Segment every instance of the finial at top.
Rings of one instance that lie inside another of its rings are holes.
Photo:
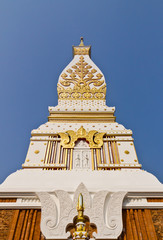
[[[73,234],[73,240],[89,240],[90,238],[90,236],[88,232],[88,228],[86,231],[86,227],[84,215],[83,197],[83,196],[80,192],[78,199],[78,203],[77,207],[78,215],[77,217],[75,230]]]
[[[83,215],[84,211],[83,198],[83,196],[80,192],[78,199],[78,203],[77,208],[78,213],[77,222],[82,222],[83,221],[84,223],[84,213]]]
[[[83,37],[79,38],[81,39],[81,41],[79,45],[80,46],[85,46],[84,43],[84,38]]]
[[[80,44],[77,46],[73,46],[73,56],[78,55],[89,55],[90,58],[91,56],[91,46],[85,46],[84,43],[84,39],[82,36],[80,39]]]

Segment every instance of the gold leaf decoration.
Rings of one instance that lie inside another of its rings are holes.
[[[101,148],[101,147],[103,144],[103,137],[105,133],[106,132],[100,133],[95,130],[92,130],[88,132],[82,126],[76,131],[78,132],[72,131],[74,130],[69,130],[69,131],[62,133],[64,132],[57,133],[60,135],[61,139],[61,144],[63,147],[64,148],[74,148],[75,144],[76,141],[80,138],[85,138],[89,143],[90,148]]]
[[[59,134],[61,138],[61,145],[65,145],[69,143],[70,141],[70,140],[69,136],[65,133],[59,133]]]
[[[65,72],[61,74],[61,79],[59,81],[57,88],[58,94],[58,98],[63,100],[66,99],[70,100],[77,99],[82,99],[80,100],[89,99],[93,100],[98,99],[105,99],[106,91],[106,85],[104,82],[103,76],[101,73],[97,73],[97,70],[95,69],[85,61],[83,56],[80,56],[79,61]]]

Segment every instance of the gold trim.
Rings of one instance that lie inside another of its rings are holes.
[[[99,164],[98,168],[107,168],[105,169],[110,168],[119,168],[117,169],[122,168],[140,168],[143,166],[140,164],[125,164],[122,163],[118,164],[110,164],[112,165],[106,164]]]
[[[72,170],[72,166],[73,156],[73,149],[71,149],[70,156],[70,170]]]
[[[65,170],[67,167],[67,163],[68,153],[68,149],[65,149],[65,158],[64,162],[66,166]]]
[[[51,115],[48,118],[49,121],[52,122],[65,122],[69,121],[74,122],[82,122],[80,121],[87,122],[107,122],[115,122],[116,116],[115,118],[114,113],[102,112],[54,112],[49,114]]]
[[[100,162],[100,157],[99,153],[100,149],[96,149],[96,153],[97,161],[97,167],[98,171],[100,169],[98,168],[101,163]]]
[[[33,164],[29,165],[31,164],[28,165],[22,164],[22,167],[25,168],[43,168],[45,170],[49,168],[56,168],[54,169],[59,168],[66,168],[66,165],[64,164],[41,164],[37,165]]]
[[[106,141],[107,145],[108,155],[109,165],[111,162],[110,149],[109,142],[110,141]]]
[[[95,150],[91,149],[91,153],[92,165],[92,170],[96,170],[95,169],[94,163],[95,165],[94,160],[94,151]]]
[[[104,143],[102,149],[103,154],[104,164],[106,164],[106,155],[105,157],[106,152],[105,154]]]

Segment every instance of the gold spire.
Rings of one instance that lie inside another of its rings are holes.
[[[84,211],[83,196],[80,192],[78,199],[78,203],[77,208],[78,213],[76,227],[75,232],[73,234],[73,240],[88,240],[90,237],[87,231],[86,230],[85,224]]]
[[[83,42],[84,38],[82,36],[81,39],[80,37],[81,41],[79,45],[81,47],[85,46],[84,45],[84,40]]]
[[[78,203],[77,208],[78,213],[77,222],[84,222],[84,216],[83,215],[84,211],[83,200],[83,196],[80,192],[78,199]]]
[[[91,56],[91,46],[85,46],[84,43],[84,39],[82,36],[80,39],[80,44],[77,46],[73,46],[73,56],[78,55],[87,55]]]
[[[57,89],[58,93],[58,99],[61,100],[105,100],[106,90],[106,86],[105,79],[101,71],[100,70],[93,62],[90,58],[90,52],[91,46],[85,46],[83,41],[83,37],[81,37],[81,41],[79,45],[77,46],[73,46],[74,59],[71,62],[62,72],[59,78]]]

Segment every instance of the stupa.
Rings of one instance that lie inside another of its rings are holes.
[[[57,88],[58,94],[58,105],[49,107],[49,116],[47,122],[32,131],[28,152],[21,169],[8,176],[0,186],[0,240],[8,240],[73,239],[93,239],[146,240],[163,239],[163,186],[154,175],[141,169],[135,149],[131,130],[116,122],[115,107],[106,106],[106,84],[104,75],[91,59],[91,46],[85,46],[82,38],[79,46],[73,46],[73,59],[62,72],[59,77]]]

